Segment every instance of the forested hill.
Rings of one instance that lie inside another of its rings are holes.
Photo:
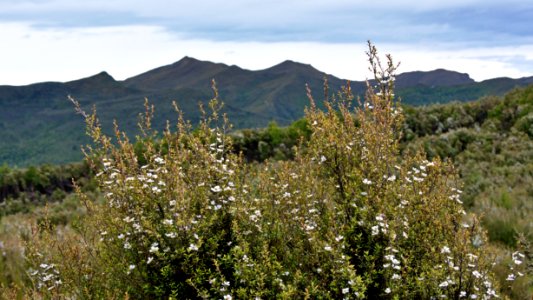
[[[483,220],[492,241],[512,246],[516,243],[517,231],[532,235],[533,204],[531,200],[533,196],[533,115],[533,84],[527,87],[514,90],[501,97],[492,96],[465,103],[458,102],[420,107],[412,106],[404,106],[405,118],[401,146],[404,152],[424,149],[429,157],[439,157],[452,160],[459,172],[465,185],[462,197],[465,207],[480,212],[485,216]],[[0,167],[0,203],[5,203],[0,212],[0,216],[17,212],[22,208],[21,203],[29,202],[45,202],[57,200],[72,191],[71,177],[88,190],[95,190],[87,165],[79,163],[73,165],[32,167],[24,169],[16,169],[5,166]],[[281,160],[291,159],[294,155],[293,148],[302,139],[309,139],[310,133],[309,125],[305,119],[301,119],[284,128],[273,124],[261,129],[249,129],[239,131],[233,134],[234,151],[242,153],[248,161]]]
[[[212,96],[211,79],[216,79],[221,99],[225,102],[225,109],[236,128],[260,128],[272,121],[282,125],[287,125],[303,116],[304,107],[309,104],[304,85],[309,84],[316,99],[322,99],[324,78],[328,79],[331,91],[337,91],[346,81],[324,73],[311,66],[291,61],[286,61],[267,69],[256,71],[245,70],[239,67],[213,63],[186,57],[175,63],[155,69],[122,81],[117,81],[105,72],[83,79],[63,83],[53,82],[40,83],[24,86],[0,86],[0,132],[2,139],[0,146],[0,164],[19,166],[47,163],[55,164],[81,160],[80,145],[88,143],[82,118],[74,113],[72,105],[66,97],[72,95],[89,111],[94,104],[105,129],[110,130],[112,122],[115,118],[123,130],[133,134],[137,130],[136,115],[143,110],[143,99],[147,98],[156,106],[156,128],[163,129],[166,119],[172,122],[177,118],[170,103],[175,100],[187,119],[195,125],[199,118],[198,102],[206,103]],[[488,95],[501,95],[514,87],[527,85],[533,81],[533,77],[518,79],[500,78],[476,83],[466,74],[440,69],[428,72],[409,72],[397,76],[397,94],[408,104],[427,104],[439,102],[444,103],[454,100],[467,101]],[[366,83],[353,81],[350,88],[357,94],[362,94]]]

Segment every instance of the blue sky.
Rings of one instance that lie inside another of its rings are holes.
[[[345,79],[363,80],[368,76],[364,54],[366,40],[371,39],[383,53],[390,53],[401,62],[400,72],[444,68],[467,73],[477,80],[503,76],[518,77],[533,76],[533,1],[454,0],[442,1],[426,0],[368,1],[328,0],[223,1],[117,0],[77,1],[57,0],[0,0],[0,35],[2,39],[0,50],[0,84],[25,84],[41,81],[64,81],[88,76],[106,70],[117,79],[123,79],[162,65],[174,62],[186,55],[200,59],[237,65],[252,70],[266,68],[288,59],[311,64],[319,69]]]

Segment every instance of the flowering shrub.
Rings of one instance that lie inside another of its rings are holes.
[[[89,133],[97,145],[88,151],[87,159],[98,172],[97,178],[105,198],[102,203],[85,200],[88,216],[77,224],[77,235],[53,238],[61,242],[35,245],[28,250],[35,277],[35,289],[45,295],[86,298],[137,298],[295,299],[304,298],[365,299],[497,298],[491,267],[494,259],[476,217],[463,211],[460,186],[452,166],[437,159],[428,162],[422,152],[400,156],[398,146],[402,112],[393,95],[395,66],[388,55],[385,67],[379,62],[376,49],[370,44],[368,55],[376,86],[369,86],[364,102],[354,108],[350,86],[345,87],[338,95],[325,100],[326,112],[317,109],[310,95],[311,105],[305,114],[313,132],[304,151],[296,151],[294,160],[259,164],[244,164],[241,156],[233,154],[227,118],[218,114],[221,106],[216,93],[197,130],[181,118],[173,133],[169,125],[163,135],[163,143],[156,142],[157,134],[150,129],[154,109],[148,106],[141,119],[143,160],[138,159],[133,144],[117,128],[114,142],[102,133],[95,115],[85,115]]]

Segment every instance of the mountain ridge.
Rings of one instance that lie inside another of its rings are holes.
[[[62,163],[81,159],[79,145],[90,142],[85,136],[83,119],[76,115],[66,96],[70,95],[77,99],[85,110],[90,111],[94,105],[105,131],[111,134],[113,120],[117,120],[120,128],[133,136],[138,132],[136,122],[139,112],[143,112],[143,102],[146,97],[156,108],[155,130],[163,130],[168,119],[171,123],[178,118],[172,107],[172,101],[176,101],[186,118],[196,125],[200,117],[198,103],[206,104],[213,95],[211,80],[216,80],[220,99],[225,103],[224,111],[237,128],[253,128],[264,127],[271,121],[286,125],[303,116],[304,109],[309,103],[306,94],[306,84],[310,87],[318,106],[322,108],[324,78],[328,80],[331,93],[339,90],[347,81],[321,71],[308,64],[287,60],[268,68],[256,71],[244,69],[237,66],[200,60],[190,57],[185,57],[173,63],[149,70],[124,80],[116,80],[105,71],[80,79],[64,82],[43,82],[20,86],[0,85],[0,133],[4,138],[0,146],[0,164],[21,165],[47,163]],[[500,95],[515,87],[533,83],[533,76],[518,79],[498,78],[480,82],[473,81],[467,74],[441,69],[426,72],[420,71],[403,73],[396,76],[397,95],[401,97],[403,103],[424,105],[437,102],[466,101],[489,95]],[[367,84],[363,81],[350,81],[351,88],[355,95],[363,96]]]

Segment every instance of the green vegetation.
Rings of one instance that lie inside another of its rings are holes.
[[[79,101],[85,110],[91,111],[93,104],[98,110],[103,129],[108,134],[113,134],[113,120],[117,120],[123,130],[133,138],[138,134],[137,121],[137,108],[142,106],[145,96],[158,108],[158,118],[152,125],[155,130],[163,131],[168,119],[172,124],[177,122],[170,103],[174,99],[187,119],[196,125],[199,121],[198,100],[205,106],[210,96],[209,81],[214,78],[220,87],[220,97],[225,103],[223,110],[230,117],[235,128],[264,128],[273,120],[281,126],[286,126],[303,117],[303,112],[308,103],[305,93],[306,83],[315,93],[321,94],[324,79],[327,78],[331,91],[339,90],[347,82],[315,69],[311,66],[288,61],[264,70],[256,71],[245,70],[238,67],[201,61],[187,57],[173,64],[155,69],[123,81],[117,81],[104,72],[91,77],[64,83],[47,82],[18,87],[10,86],[0,86],[0,134],[2,138],[0,145],[0,164],[22,167],[46,163],[59,164],[79,161],[83,158],[79,146],[90,141],[84,134],[83,120],[73,113],[67,96],[71,95]],[[433,103],[447,103],[451,101],[471,101],[487,95],[502,95],[516,87],[533,83],[533,78],[512,79],[506,78],[495,79],[476,83],[465,74],[443,70],[426,72],[411,72],[398,75],[397,79],[398,89],[397,94],[404,100],[404,104],[425,105]],[[356,95],[364,96],[366,82],[350,82],[351,91]],[[323,101],[317,101],[317,106],[324,109]]]
[[[89,133],[95,143],[84,165],[14,169],[5,166],[0,169],[0,189],[5,210],[0,225],[0,246],[5,253],[0,261],[0,291],[5,298],[204,298],[238,299],[251,297],[293,299],[307,298],[388,299],[473,298],[511,297],[518,299],[530,297],[533,262],[531,231],[532,122],[533,86],[513,91],[502,98],[490,97],[475,102],[402,109],[393,99],[392,60],[383,69],[377,62],[375,48],[370,47],[369,57],[379,85],[367,93],[362,106],[353,106],[354,95],[348,86],[324,102],[325,110],[318,109],[313,98],[304,118],[285,128],[271,122],[264,130],[232,131],[218,100],[218,92],[209,103],[210,113],[203,113],[199,126],[194,128],[179,113],[177,124],[164,131],[162,137],[153,128],[153,110],[148,106],[140,122],[142,134],[132,143],[127,135],[117,130],[114,139],[105,135],[94,114],[85,115]],[[76,185],[70,185],[68,178],[75,178]]]

